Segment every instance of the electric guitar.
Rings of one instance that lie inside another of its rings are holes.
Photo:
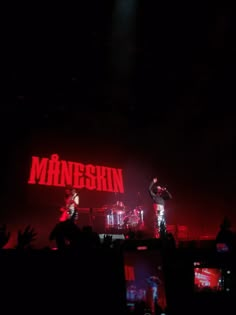
[[[78,206],[75,202],[74,199],[77,195],[73,197],[73,199],[68,202],[65,206],[60,208],[61,214],[59,220],[61,222],[63,222],[70,219],[77,220],[78,218],[78,209],[77,211]],[[74,205],[74,209],[71,209],[71,206]]]
[[[60,208],[61,214],[59,220],[61,222],[63,222],[71,218],[71,215],[69,209],[66,208],[68,207],[62,207]]]

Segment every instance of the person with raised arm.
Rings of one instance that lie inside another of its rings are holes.
[[[158,184],[158,178],[154,177],[149,186],[149,193],[153,201],[153,207],[155,220],[154,218],[154,236],[155,238],[159,238],[161,234],[161,232],[165,233],[166,231],[165,209],[165,201],[173,198],[172,197],[172,196],[165,186],[164,188]]]

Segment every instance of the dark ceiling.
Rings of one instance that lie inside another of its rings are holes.
[[[235,144],[234,104],[235,100],[235,24],[232,8],[204,1],[184,1],[159,4],[155,1],[138,2],[127,1],[135,11],[134,29],[129,41],[114,42],[116,28],[120,26],[124,35],[129,25],[113,25],[117,6],[116,1],[87,1],[79,4],[71,11],[66,6],[48,7],[8,8],[4,10],[5,18],[2,23],[1,91],[1,130],[8,133],[3,136],[4,146],[19,140],[36,130],[51,129],[70,134],[78,134],[82,132],[111,141],[155,152],[161,152],[162,158],[182,167],[191,167],[197,162],[201,169],[216,175],[216,168],[225,182],[234,175],[233,149]],[[122,48],[122,53],[129,55],[129,62],[114,65]]]

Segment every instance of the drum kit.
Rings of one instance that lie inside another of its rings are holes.
[[[123,202],[119,201],[118,201],[113,205],[106,205],[103,207],[105,210],[106,225],[106,229],[115,229],[119,230],[128,229],[140,229],[144,224],[144,211],[142,206],[136,206],[135,209],[130,209],[129,207],[125,206]]]
[[[133,303],[131,302],[142,301],[146,301],[146,289],[140,288],[139,290],[135,285],[131,285],[127,287],[126,293],[126,297],[127,301]]]

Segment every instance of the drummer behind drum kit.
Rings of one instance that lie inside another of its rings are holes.
[[[106,229],[110,230],[110,229],[114,230],[133,229],[141,229],[144,225],[144,211],[142,206],[136,206],[136,208],[132,210],[131,210],[120,201],[117,201],[116,204],[112,205],[105,205],[103,208],[105,209],[106,225]]]

